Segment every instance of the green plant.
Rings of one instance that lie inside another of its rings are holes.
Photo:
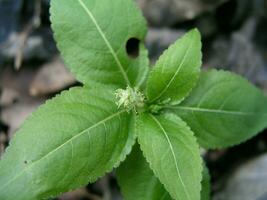
[[[202,162],[199,145],[207,149],[223,148],[238,144],[250,138],[267,126],[267,100],[261,91],[239,76],[228,72],[212,70],[208,71],[201,71],[201,46],[200,35],[197,30],[192,30],[172,45],[159,59],[152,70],[150,70],[147,52],[143,44],[146,33],[146,24],[136,5],[130,0],[52,0],[51,11],[52,26],[58,46],[68,67],[84,85],[65,91],[48,101],[29,117],[12,140],[0,164],[0,200],[22,200],[45,199],[95,181],[106,173],[118,167],[117,174],[125,199],[130,200],[204,200],[209,198],[208,173]]]

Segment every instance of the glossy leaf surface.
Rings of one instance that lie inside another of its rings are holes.
[[[230,72],[211,70],[213,71],[203,72],[197,86],[190,95],[181,105],[175,106],[169,108],[187,122],[197,137],[200,144],[206,148],[222,148],[238,144],[250,138],[262,130],[267,126],[267,99],[262,92],[243,78]]]
[[[174,200],[200,200],[200,195],[202,174],[202,161],[200,155],[199,148],[193,135],[193,134],[183,121],[179,118],[173,115],[154,116],[150,114],[141,114],[137,120],[137,130],[138,140],[145,157],[154,173],[159,179]]]
[[[155,176],[150,168],[141,151],[139,145],[135,145],[131,153],[127,158],[119,167],[116,174],[125,200],[173,200],[160,182]]]
[[[54,32],[58,47],[67,65],[80,81],[88,85],[99,83],[120,86],[118,87],[135,86],[140,85],[146,75],[148,69],[147,56],[147,52],[143,44],[144,38],[146,34],[146,23],[140,11],[132,0],[118,0],[114,1],[100,0],[52,0],[51,7],[51,15],[52,27]],[[127,43],[130,50],[137,54],[139,48],[139,56],[134,58],[126,52]],[[129,39],[131,43],[128,44]]]
[[[17,132],[0,163],[0,200],[38,200],[52,196],[85,185],[89,182],[93,182],[99,177],[110,171],[122,161],[130,151],[135,139],[133,133],[129,130],[133,124],[131,115],[123,110],[118,110],[113,97],[113,91],[100,89],[96,90],[78,87],[62,93],[39,108],[24,124],[21,129]]]
[[[161,56],[155,65],[153,70],[149,74],[147,86],[147,96],[149,101],[153,103],[158,102],[166,102],[174,104],[178,103],[185,98],[195,85],[198,79],[200,71],[201,61],[201,41],[199,32],[195,29],[188,33],[178,40],[165,51]]]

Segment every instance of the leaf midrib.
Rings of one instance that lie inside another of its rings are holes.
[[[182,106],[175,106],[177,107],[171,106],[166,106],[165,108],[169,109],[186,110],[186,111],[201,112],[211,113],[222,114],[234,115],[243,116],[250,116],[263,115],[267,115],[267,113],[262,113],[246,112],[230,110],[215,109],[203,108],[198,107]]]
[[[185,193],[188,200],[190,200],[190,196],[186,188],[181,176],[179,168],[177,162],[178,164],[176,156],[174,152],[173,146],[169,138],[167,133],[164,128],[158,120],[157,118],[150,114],[149,115],[156,123],[159,127],[163,133],[165,138],[167,141],[169,145],[169,147],[171,151],[173,159],[174,159],[176,171],[181,183],[183,187]]]
[[[119,69],[127,85],[131,86],[130,80],[129,80],[127,75],[118,57],[110,43],[107,38],[105,34],[102,30],[93,14],[92,13],[87,7],[84,3],[83,0],[77,0],[80,5],[88,15],[90,19],[91,19],[93,23],[96,27],[97,30],[107,46],[110,52],[114,58],[115,62],[116,62]]]
[[[126,112],[126,110],[122,110],[118,112],[111,115],[89,127],[69,139],[62,144],[60,145],[37,160],[27,165],[19,174],[9,181],[4,185],[0,188],[0,192],[1,191],[11,183],[24,174],[24,172],[28,170],[30,168],[34,166],[35,164],[48,157],[64,146],[70,142],[86,133],[90,130],[94,128],[95,128],[101,124],[102,124],[125,112]]]
[[[175,73],[170,80],[163,90],[159,93],[159,95],[152,99],[151,102],[153,102],[160,98],[168,89],[174,80],[175,78],[179,73],[184,63],[189,51],[191,48],[193,44],[193,40],[191,40],[188,48],[187,48],[185,53],[180,64],[179,65]]]

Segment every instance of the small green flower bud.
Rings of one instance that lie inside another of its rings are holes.
[[[142,108],[144,105],[145,98],[143,94],[137,89],[139,88],[132,88],[128,86],[127,87],[125,90],[121,89],[116,90],[115,95],[118,100],[117,103],[118,107],[122,107],[122,106],[128,110],[128,111],[133,110],[136,112],[137,112],[138,108]]]

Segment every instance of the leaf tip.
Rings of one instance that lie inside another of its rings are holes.
[[[200,31],[196,28],[191,29],[188,33],[188,35],[190,35],[193,39],[193,37],[198,40],[201,40],[201,35]]]

